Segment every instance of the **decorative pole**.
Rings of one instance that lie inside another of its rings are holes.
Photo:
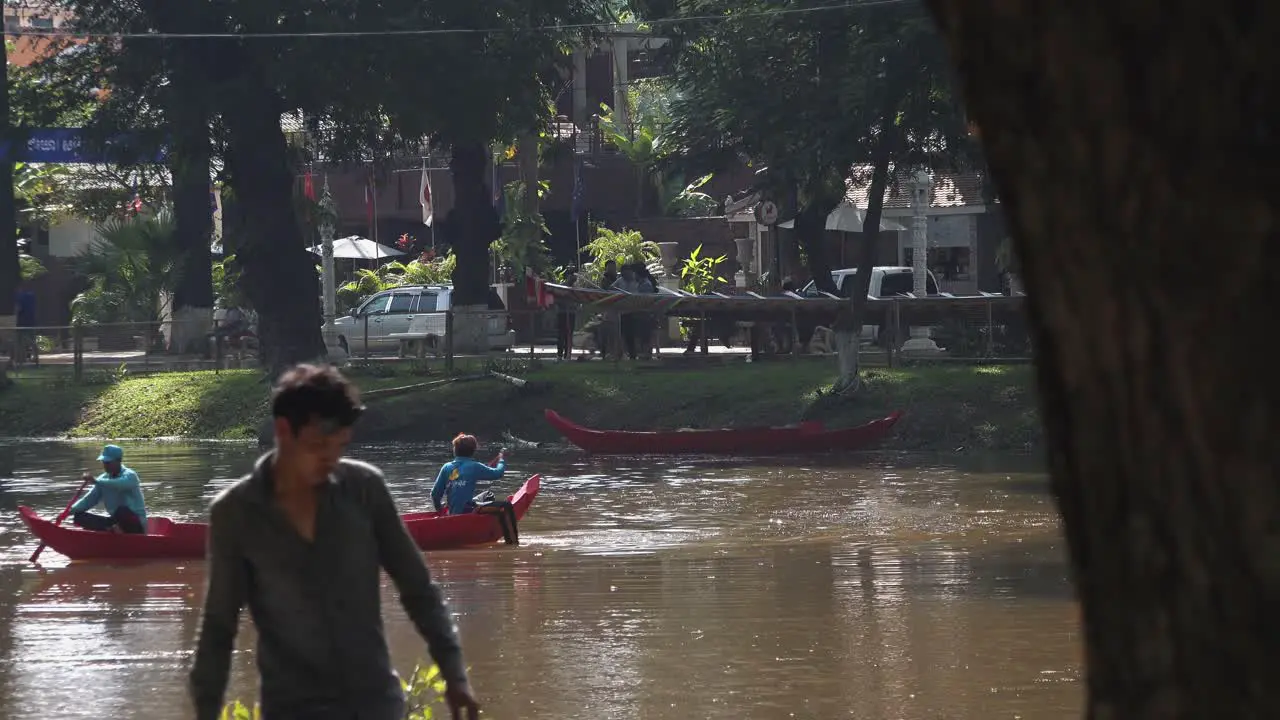
[[[916,172],[913,181],[912,207],[913,211],[913,276],[914,284],[913,293],[918,297],[925,297],[927,293],[927,239],[928,231],[927,218],[932,180],[927,172],[921,170]]]
[[[912,200],[913,220],[912,227],[913,251],[912,255],[913,293],[918,299],[927,297],[927,279],[928,275],[927,252],[928,221],[927,210],[930,205],[932,179],[928,172],[920,170],[915,173],[911,184],[913,189]],[[919,327],[911,326],[909,332],[910,338],[903,344],[902,351],[910,353],[935,353],[941,351],[930,337],[930,330],[928,326]]]
[[[335,323],[336,311],[336,284],[334,258],[334,238],[338,216],[337,208],[330,191],[328,180],[326,175],[324,188],[318,204],[317,223],[321,238],[322,256],[322,272],[324,324],[322,332],[327,354],[331,357],[343,353],[337,342]]]

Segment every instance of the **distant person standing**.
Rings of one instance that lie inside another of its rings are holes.
[[[29,359],[33,360],[38,366],[38,355],[34,329],[36,325],[36,297],[29,285],[29,281],[23,280],[19,284],[14,300],[17,330],[16,335],[17,346],[14,360],[18,363],[22,363]]]
[[[380,470],[370,465],[341,457],[363,408],[356,389],[333,367],[300,365],[283,374],[274,390],[271,403],[276,447],[259,459],[251,473],[219,494],[210,507],[207,579],[200,632],[190,679],[197,720],[217,720],[221,713],[241,611],[247,605],[258,631],[255,658],[259,673],[262,716],[269,720],[404,720],[407,700],[391,663],[382,615],[381,576],[385,569],[446,684],[445,696],[454,718],[478,719],[479,708],[469,685],[456,629],[441,589],[431,578],[421,553],[406,529]]]
[[[621,336],[625,350],[629,359],[634,360],[638,358],[639,335],[641,331],[642,324],[636,312],[622,312],[619,318],[619,325]],[[652,286],[649,282],[635,265],[628,264],[621,267],[621,275],[616,282],[612,285],[612,289],[632,294],[648,293],[653,291]]]
[[[573,336],[576,325],[576,308],[570,300],[557,300],[556,304],[557,326],[557,359],[571,359],[573,346]],[[577,280],[577,273],[575,267],[570,267],[566,270],[564,284],[570,287],[576,286]]]
[[[596,343],[600,351],[602,359],[606,359],[616,352],[620,343],[620,339],[617,314],[607,310],[603,314],[603,321],[596,330]],[[604,270],[601,277],[600,289],[612,289],[619,277],[615,260],[607,260],[604,265]]]

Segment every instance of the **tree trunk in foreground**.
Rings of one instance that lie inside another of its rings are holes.
[[[319,279],[315,270],[315,256],[307,250],[295,215],[292,194],[293,180],[286,140],[279,123],[280,111],[276,98],[268,89],[259,87],[232,107],[224,109],[223,116],[229,131],[227,161],[238,212],[243,214],[246,237],[236,253],[242,288],[258,315],[262,357],[265,367],[274,372],[324,355],[321,322]]]
[[[205,336],[211,330],[213,302],[212,274],[210,245],[212,241],[213,221],[210,194],[210,142],[207,116],[199,108],[175,109],[170,112],[173,117],[174,139],[169,161],[173,178],[174,208],[177,241],[181,247],[181,269],[174,295],[171,352],[192,352],[194,348],[203,349]]]
[[[929,0],[959,65],[971,115],[976,121],[1008,215],[1029,295],[1053,487],[1064,522],[1083,617],[1088,673],[1087,705],[1090,718],[1258,718],[1274,716],[1280,703],[1274,668],[1280,660],[1280,505],[1279,378],[1265,344],[1274,328],[1274,304],[1280,295],[1280,237],[1272,176],[1280,150],[1272,125],[1280,111],[1280,5],[1262,0],[1218,4],[1184,0],[1116,0],[1103,4]]]
[[[501,232],[496,211],[492,206],[485,176],[489,166],[489,152],[482,143],[455,145],[450,165],[455,191],[455,201],[448,218],[453,238],[453,252],[457,259],[453,274],[454,290],[453,305],[487,305],[489,293],[489,247]]]

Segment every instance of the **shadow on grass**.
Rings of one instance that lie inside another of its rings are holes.
[[[103,384],[75,384],[69,369],[51,369],[40,373],[26,373],[13,379],[13,383],[0,391],[0,437],[53,437],[65,435],[79,424],[83,409],[108,391],[110,386]]]

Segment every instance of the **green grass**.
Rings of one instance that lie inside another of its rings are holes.
[[[260,373],[246,370],[217,372],[206,371],[163,373],[137,377],[128,377],[111,386],[86,407],[79,424],[68,432],[73,436],[120,437],[156,437],[179,436],[226,439],[255,438],[257,425],[267,412],[267,388]]]
[[[74,385],[67,382],[52,382],[26,377],[18,377],[7,387],[0,390],[0,437],[48,437],[62,435],[77,424],[84,408],[108,388],[101,385]]]
[[[463,430],[496,440],[507,430],[524,439],[550,441],[560,438],[543,420],[543,408],[551,407],[580,423],[603,428],[636,429],[770,425],[817,419],[833,426],[851,426],[901,409],[907,412],[887,448],[942,451],[1021,450],[1038,446],[1041,437],[1030,366],[933,366],[865,371],[863,388],[850,398],[831,394],[835,374],[830,359],[802,359],[675,369],[599,363],[539,364],[531,369],[525,360],[501,360],[499,370],[532,381],[524,389],[493,380],[454,383],[385,397],[368,397],[369,412],[358,428],[359,440],[441,441]],[[204,371],[129,377],[101,387],[19,381],[0,393],[0,435],[52,435],[115,437],[253,438],[268,416],[268,390],[260,374],[252,371]],[[365,391],[426,382],[440,377],[417,365],[357,365],[348,373]]]

